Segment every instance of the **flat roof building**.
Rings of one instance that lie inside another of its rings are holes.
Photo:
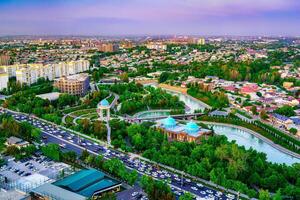
[[[10,136],[12,137],[7,138],[6,145],[9,146],[15,146],[19,148],[28,146],[30,144],[26,141],[24,141],[24,140],[14,136]]]
[[[61,93],[57,92],[50,92],[52,93],[47,93],[38,95],[36,96],[45,100],[49,99],[47,100],[51,101],[54,101],[58,99]]]
[[[36,188],[32,190],[32,199],[55,199],[56,197],[62,200],[84,200],[90,198],[101,197],[104,193],[109,192],[116,192],[120,190],[121,184],[120,182],[111,178],[106,176],[103,172],[93,169],[85,169],[64,178],[60,180],[53,183],[47,183]]]
[[[72,95],[83,96],[88,92],[89,86],[89,77],[87,73],[81,73],[83,74],[78,74],[70,76],[60,78],[55,80],[54,87],[58,88],[62,93],[67,93]]]

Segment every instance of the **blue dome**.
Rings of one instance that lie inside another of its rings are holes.
[[[100,103],[101,106],[109,106],[110,105],[108,101],[105,99],[103,99]]]
[[[185,128],[186,132],[190,133],[194,133],[198,132],[200,128],[199,127],[195,122],[190,121],[190,122],[186,124]]]
[[[165,128],[172,128],[176,126],[176,120],[173,118],[169,116],[168,118],[164,119],[163,124]]]

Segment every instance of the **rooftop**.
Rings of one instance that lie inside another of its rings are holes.
[[[104,100],[101,100],[99,104],[101,105],[99,106],[103,106],[106,107],[110,106],[109,101],[108,103],[107,99],[102,99]]]
[[[274,115],[272,116],[280,120],[285,121],[289,120],[289,118],[283,115],[282,115],[275,113],[271,115]]]
[[[87,73],[80,73],[82,74],[78,74],[67,76],[61,78],[59,79],[64,79],[64,80],[77,82],[78,81],[84,81],[89,77]]]
[[[95,193],[120,184],[119,182],[106,176],[105,175],[105,174],[97,170],[93,169],[85,169],[87,170],[82,170],[63,179],[55,182],[52,184],[71,192],[73,192],[86,197],[90,197]]]
[[[176,126],[176,120],[170,116],[168,116],[165,120],[164,118],[163,125],[165,128],[171,128]]]
[[[179,134],[179,133],[183,133],[183,132],[191,136],[196,137],[197,137],[205,133],[210,132],[210,130],[202,128],[192,121],[188,122],[186,125],[178,123],[177,123],[175,119],[169,116],[170,117],[160,120],[158,120],[158,126],[168,131]]]
[[[86,198],[86,197],[64,189],[52,184],[48,183],[46,183],[34,189],[33,188],[33,192],[43,196],[46,196],[53,197],[53,199],[57,198],[63,200],[68,200],[72,199],[73,200],[85,200]]]
[[[49,101],[53,101],[58,99],[60,94],[59,92],[50,92],[52,93],[47,93],[38,95],[36,96],[45,100],[48,99]]]

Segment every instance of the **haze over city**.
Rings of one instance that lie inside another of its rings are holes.
[[[152,35],[167,34],[210,35],[244,35],[249,36],[260,35],[277,36],[281,35],[286,36],[300,36],[299,26],[300,14],[300,1],[296,0],[226,0],[134,0],[55,0],[48,1],[30,0],[23,1],[19,0],[2,0],[0,3],[0,35],[109,35],[127,35],[148,34]]]
[[[269,200],[300,200],[300,0],[0,0],[0,199],[19,200]]]

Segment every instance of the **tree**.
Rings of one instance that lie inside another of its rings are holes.
[[[34,128],[33,130],[32,128],[31,135],[35,141],[38,141],[36,142],[40,141],[41,135],[41,130],[40,130],[36,128]]]
[[[150,200],[175,200],[175,197],[171,190],[170,186],[165,183],[165,182],[153,180],[153,178],[145,175],[141,178],[140,184],[141,186],[147,194]]]
[[[279,191],[278,189],[272,199],[273,200],[282,200],[281,192],[279,188]]]
[[[257,115],[258,114],[257,109],[257,107],[256,106],[252,106],[251,109],[251,111],[253,115]]]
[[[95,137],[99,139],[104,139],[106,135],[107,131],[105,126],[102,122],[97,120],[97,122],[96,120],[93,124],[93,129]]]
[[[179,199],[180,200],[193,200],[194,199],[193,195],[188,192],[185,192],[183,196],[182,194]]]
[[[286,105],[282,106],[282,107],[275,110],[274,111],[275,113],[289,117],[296,115],[295,111],[294,111],[293,107]]]
[[[168,80],[169,75],[170,74],[166,72],[162,72],[159,78],[159,83],[162,83]]]
[[[14,145],[10,145],[12,146],[8,146],[6,149],[6,154],[10,155],[14,157],[19,154],[21,153],[19,149],[19,148]]]
[[[128,74],[125,72],[120,75],[120,80],[124,82],[129,82]]]
[[[57,99],[58,103],[58,106],[61,108],[68,105],[68,106],[72,106],[76,104],[79,98],[76,96],[74,96],[69,94],[63,93],[65,94],[60,94],[58,100]]]
[[[89,155],[88,151],[85,149],[84,149],[81,154],[80,159],[81,161],[85,161],[86,159]]]
[[[88,133],[90,128],[90,120],[89,120],[85,118],[81,120],[80,124],[82,125],[83,131],[84,133]]]
[[[260,114],[260,118],[264,120],[265,120],[269,117],[268,116],[265,110],[261,110]]]
[[[63,156],[62,154],[64,160],[72,164],[74,164],[76,161],[77,156],[75,152],[73,151],[69,151],[64,153],[63,152]]]
[[[261,189],[259,192],[259,200],[270,200],[270,195],[268,191],[269,190],[265,190]]]
[[[134,184],[136,181],[138,177],[138,174],[136,170],[132,170],[134,171],[131,171],[131,174],[130,172],[127,178],[127,181],[129,185],[134,185]]]
[[[60,161],[60,155],[61,153],[60,148],[58,144],[50,143],[51,144],[47,144],[47,145],[42,147],[42,151],[44,155],[56,161]]]
[[[297,135],[298,130],[296,128],[293,128],[289,129],[289,132],[295,135],[296,133]]]
[[[98,200],[116,200],[117,198],[115,193],[106,193]]]

